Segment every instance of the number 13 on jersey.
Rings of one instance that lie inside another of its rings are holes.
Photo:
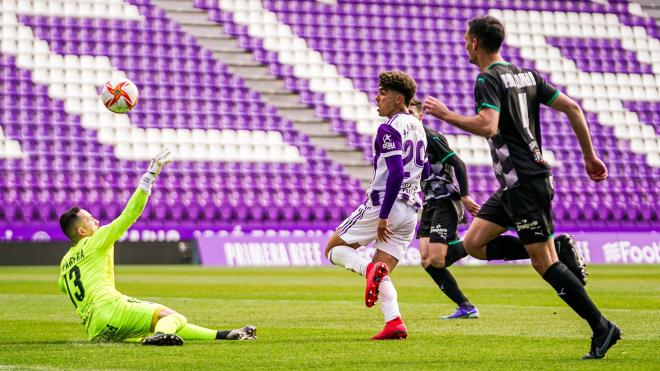
[[[84,300],[85,296],[85,291],[81,279],[81,275],[79,267],[76,265],[71,268],[68,273],[62,276],[65,284],[66,290],[71,300],[77,309],[78,304]]]

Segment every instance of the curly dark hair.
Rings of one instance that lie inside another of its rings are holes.
[[[468,23],[468,33],[472,38],[476,38],[484,49],[492,53],[499,51],[505,37],[505,29],[503,24],[498,19],[491,16],[483,16],[471,19]]]
[[[407,107],[415,95],[416,91],[416,83],[413,78],[404,72],[394,70],[396,71],[387,71],[379,73],[379,86],[384,89],[397,91],[404,96],[405,104]]]

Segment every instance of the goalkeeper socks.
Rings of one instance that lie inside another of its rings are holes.
[[[154,328],[154,332],[158,332],[166,334],[174,334],[176,333],[187,324],[187,319],[183,315],[176,313],[165,316],[159,319]]]
[[[328,255],[329,261],[336,265],[340,266],[364,276],[366,275],[366,268],[369,262],[364,258],[353,248],[346,246],[336,246],[331,249]]]
[[[180,329],[175,333],[180,337],[185,340],[216,340],[218,331],[209,329],[195,325],[191,324],[187,324]]]
[[[487,260],[511,260],[530,259],[529,255],[522,242],[518,237],[510,236],[499,236],[488,242],[486,249]]]
[[[447,252],[445,258],[445,268],[451,266],[452,264],[468,255],[468,254],[463,245],[463,242],[459,240],[454,243],[448,245]]]
[[[379,292],[380,308],[384,316],[385,322],[388,322],[400,316],[400,312],[398,303],[397,292],[389,276],[385,276],[379,285]]]
[[[573,273],[572,274],[562,262],[556,262],[548,268],[543,275],[543,279],[547,281],[555,290],[562,300],[564,300],[574,311],[588,322],[591,328],[595,331],[597,327],[602,326],[606,321],[595,305],[590,299],[583,286]]]
[[[472,306],[468,300],[463,294],[459,288],[456,281],[450,271],[445,268],[438,268],[430,265],[425,269],[443,293],[459,306]]]

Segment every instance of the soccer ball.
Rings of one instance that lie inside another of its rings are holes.
[[[133,109],[137,103],[139,95],[137,86],[131,81],[127,79],[112,79],[107,82],[102,89],[101,98],[104,105],[110,111],[117,113],[126,113]]]

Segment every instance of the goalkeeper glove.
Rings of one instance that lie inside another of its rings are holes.
[[[164,147],[161,152],[157,154],[151,162],[147,170],[142,177],[140,183],[139,187],[144,190],[147,194],[151,194],[151,187],[155,180],[157,176],[165,165],[173,161],[173,157],[172,150],[168,147]]]

